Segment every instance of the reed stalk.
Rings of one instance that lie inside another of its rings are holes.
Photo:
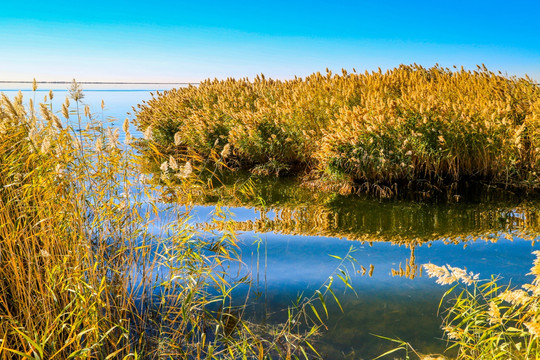
[[[87,115],[88,126],[84,129],[78,105],[84,94],[74,81],[70,95],[77,105],[78,133],[68,124],[62,124],[46,103],[40,104],[42,118],[28,117],[21,94],[11,101],[4,94],[0,101],[0,358],[57,359],[83,358],[88,359],[212,359],[317,357],[309,341],[318,328],[317,321],[306,323],[306,312],[313,306],[315,298],[302,300],[279,331],[250,322],[241,304],[230,294],[237,285],[249,282],[251,278],[231,275],[227,268],[242,265],[234,231],[220,231],[202,234],[189,223],[189,213],[182,204],[165,205],[161,200],[169,191],[161,185],[177,172],[174,191],[185,193],[201,185],[188,159],[179,159],[175,170],[171,159],[161,178],[161,183],[140,172],[145,161],[138,145],[144,140],[130,141],[129,122],[123,128],[126,140],[124,144],[119,143],[119,130],[107,128]],[[227,216],[217,207],[213,222],[226,223]],[[68,102],[61,108],[65,119],[69,119]]]

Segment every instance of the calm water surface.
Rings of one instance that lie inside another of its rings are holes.
[[[255,281],[248,304],[255,320],[265,322],[279,322],[287,316],[279,309],[286,309],[299,293],[310,294],[321,286],[339,265],[339,260],[329,255],[344,257],[350,250],[357,264],[348,266],[356,294],[336,282],[336,290],[343,306],[343,313],[329,301],[329,318],[326,322],[327,329],[317,341],[321,353],[328,359],[353,359],[372,358],[393,346],[371,334],[402,338],[423,353],[442,352],[445,344],[442,340],[437,308],[441,296],[446,289],[420,273],[421,265],[427,263],[463,267],[486,278],[493,274],[499,275],[507,282],[518,285],[530,280],[528,273],[534,257],[531,252],[539,247],[534,242],[540,232],[539,205],[535,202],[525,202],[511,195],[478,193],[457,203],[418,203],[406,201],[382,201],[317,193],[300,187],[294,180],[269,180],[255,179],[256,198],[223,200],[240,235],[242,256],[247,271],[253,273]],[[119,127],[135,105],[151,98],[150,90],[86,89],[83,102],[91,106],[94,116],[108,121],[110,125]],[[217,198],[208,197],[199,200],[194,208],[192,223],[203,224],[210,220]],[[61,88],[54,91],[53,110],[59,111],[68,91]],[[37,101],[43,101],[49,90],[41,88],[35,93]],[[245,298],[247,289],[239,288],[235,294],[240,302]],[[360,266],[373,267],[372,275],[362,274]],[[23,90],[26,99],[35,97],[33,91]],[[3,89],[6,95],[13,97],[18,91]],[[101,112],[101,100],[105,100],[105,110]],[[246,181],[241,176],[233,181]]]
[[[235,227],[241,231],[243,258],[260,277],[255,289],[264,295],[252,302],[254,310],[277,322],[281,315],[275,312],[286,307],[301,292],[312,294],[339,265],[339,261],[330,255],[343,257],[352,249],[356,264],[348,267],[356,294],[336,283],[344,312],[333,306],[326,324],[328,328],[319,339],[319,347],[329,359],[372,358],[388,350],[392,346],[372,334],[406,340],[422,353],[441,353],[444,349],[437,310],[441,296],[448,288],[436,284],[435,280],[421,274],[421,265],[428,263],[461,267],[487,278],[493,274],[517,286],[531,280],[527,275],[535,257],[530,253],[539,247],[534,243],[540,228],[538,217],[539,203],[525,202],[509,194],[476,193],[475,197],[455,203],[422,203],[406,201],[385,201],[316,193],[302,188],[293,180],[255,179],[256,198],[265,200],[264,208],[252,200],[230,201]],[[195,221],[204,222],[211,218],[214,198],[199,199],[201,205],[195,208]],[[358,272],[361,264],[368,269],[373,266],[372,276]]]

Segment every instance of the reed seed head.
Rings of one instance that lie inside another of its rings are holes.
[[[119,145],[119,140],[118,142],[119,136],[119,130],[120,129],[116,128],[113,130],[110,128],[107,129],[108,146],[110,150],[117,149]]]
[[[178,168],[178,164],[174,157],[171,154],[169,157],[169,162],[168,162],[170,169],[175,170],[179,169]]]
[[[68,91],[69,91],[69,95],[74,101],[78,102],[84,98],[83,90],[81,86],[79,85],[75,79],[73,79],[72,83]]]
[[[181,145],[182,141],[182,136],[181,132],[176,132],[174,135],[174,144],[177,146]]]
[[[148,126],[144,131],[143,133],[143,137],[144,139],[149,141],[153,140],[153,131],[152,126]]]
[[[69,118],[69,112],[68,108],[65,103],[63,104],[62,105],[62,114],[67,121]]]
[[[536,338],[540,337],[540,325],[539,323],[535,321],[530,321],[532,322],[526,322],[524,323],[527,328],[532,336],[535,338]]]
[[[52,118],[54,126],[58,129],[62,129],[63,128],[62,124],[60,120],[56,114],[52,114]]]
[[[221,155],[223,159],[227,159],[231,154],[231,147],[229,143],[227,143],[224,147],[222,151],[221,150]]]
[[[127,118],[126,117],[123,123],[123,127],[122,127],[124,132],[127,133],[129,132],[129,119]]]
[[[102,152],[103,148],[103,141],[101,137],[98,137],[95,142],[95,143],[94,147],[96,152],[99,154]]]
[[[160,165],[160,169],[162,173],[167,173],[168,171],[169,165],[168,167],[168,162],[166,161],[164,162]]]
[[[49,136],[45,136],[42,142],[41,147],[40,149],[42,153],[47,153],[50,148],[51,144]]]
[[[502,321],[500,312],[499,307],[495,303],[494,301],[490,301],[489,305],[488,316],[488,320],[490,324],[502,324]]]

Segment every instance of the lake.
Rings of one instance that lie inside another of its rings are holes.
[[[329,316],[325,323],[327,328],[316,342],[323,356],[328,359],[371,358],[389,349],[392,345],[372,334],[405,340],[422,353],[441,353],[445,347],[437,311],[440,298],[448,288],[437,284],[421,272],[421,265],[428,263],[461,267],[487,278],[494,274],[517,286],[531,279],[527,275],[535,257],[530,253],[540,247],[534,242],[540,230],[538,216],[539,202],[526,201],[514,195],[471,190],[471,195],[458,201],[413,202],[404,200],[387,201],[314,192],[299,186],[297,181],[290,179],[253,179],[256,197],[246,200],[222,199],[241,241],[242,258],[246,266],[242,271],[253,274],[254,283],[249,292],[248,310],[257,322],[279,322],[287,316],[284,310],[301,292],[310,297],[340,266],[339,258],[349,253],[357,262],[344,264],[351,275],[355,293],[336,281],[336,292],[343,307],[343,312],[329,300]],[[134,105],[151,98],[150,92],[167,87],[147,86],[143,89],[124,89],[117,87],[106,89],[84,89],[85,97],[82,102],[91,107],[95,117],[105,120],[112,126],[120,127]],[[192,212],[192,222],[206,230],[218,198],[209,196],[197,200]],[[53,110],[59,111],[67,93],[67,89],[54,89]],[[248,292],[246,287],[236,289],[235,296],[240,304]],[[0,90],[11,98],[17,94],[17,84]],[[41,102],[50,89],[40,87],[35,96]],[[247,181],[246,175],[236,175],[228,183]],[[25,99],[33,98],[35,94],[21,85]],[[101,112],[101,100],[105,100],[105,109]]]

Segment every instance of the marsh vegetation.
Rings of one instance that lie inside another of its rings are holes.
[[[52,92],[34,92],[0,99],[0,358],[175,359],[366,358],[392,350],[373,334],[404,339],[390,356],[412,356],[445,351],[449,358],[531,358],[538,353],[538,260],[531,255],[538,237],[538,202],[531,195],[538,186],[540,91],[530,80],[505,76],[480,68],[475,72],[405,65],[387,72],[315,75],[285,82],[267,79],[207,81],[200,85],[160,92],[136,108],[134,121],[116,119],[117,129],[108,121],[106,105],[92,109],[84,104],[85,94],[75,81],[64,102]],[[485,276],[494,271],[509,277],[521,289],[503,286],[507,279],[478,280],[477,271]],[[436,288],[432,276],[446,286],[465,282],[464,287]],[[525,276],[528,261],[534,261],[532,281]],[[442,328],[435,307],[446,290],[441,306]],[[47,95],[38,105],[38,94]]]
[[[151,134],[164,152],[169,154],[190,153],[216,161],[225,161],[229,167],[249,169],[253,174],[305,175],[305,183],[314,187],[342,193],[367,192],[383,197],[393,197],[401,190],[415,190],[427,192],[449,191],[456,195],[456,187],[465,182],[486,182],[497,186],[522,188],[527,191],[536,189],[539,180],[537,171],[540,147],[538,132],[540,88],[529,79],[504,76],[480,67],[476,71],[404,65],[386,72],[333,74],[329,71],[287,81],[273,80],[260,76],[251,81],[247,79],[207,80],[199,85],[156,93],[152,99],[135,109],[139,128]]]
[[[249,282],[249,276],[234,276],[229,269],[241,266],[235,232],[202,233],[188,224],[189,212],[183,205],[164,205],[159,199],[164,190],[149,175],[140,173],[142,160],[135,139],[131,136],[129,119],[124,120],[122,130],[109,127],[103,121],[103,112],[93,113],[81,103],[85,95],[75,81],[68,97],[57,112],[52,106],[53,92],[48,93],[43,102],[35,107],[33,98],[26,107],[21,94],[12,99],[2,94],[0,109],[0,358],[59,359],[80,358],[91,359],[218,358],[252,358],[317,356],[308,339],[319,330],[320,323],[314,304],[319,297],[302,297],[288,307],[288,315],[282,323],[267,327],[250,323],[243,316],[243,306],[232,303],[231,290]],[[198,179],[186,172],[182,186],[189,188]],[[216,222],[226,221],[223,212],[216,209],[213,217]],[[327,283],[319,294],[322,300],[331,288]],[[167,217],[159,215],[165,206]]]

